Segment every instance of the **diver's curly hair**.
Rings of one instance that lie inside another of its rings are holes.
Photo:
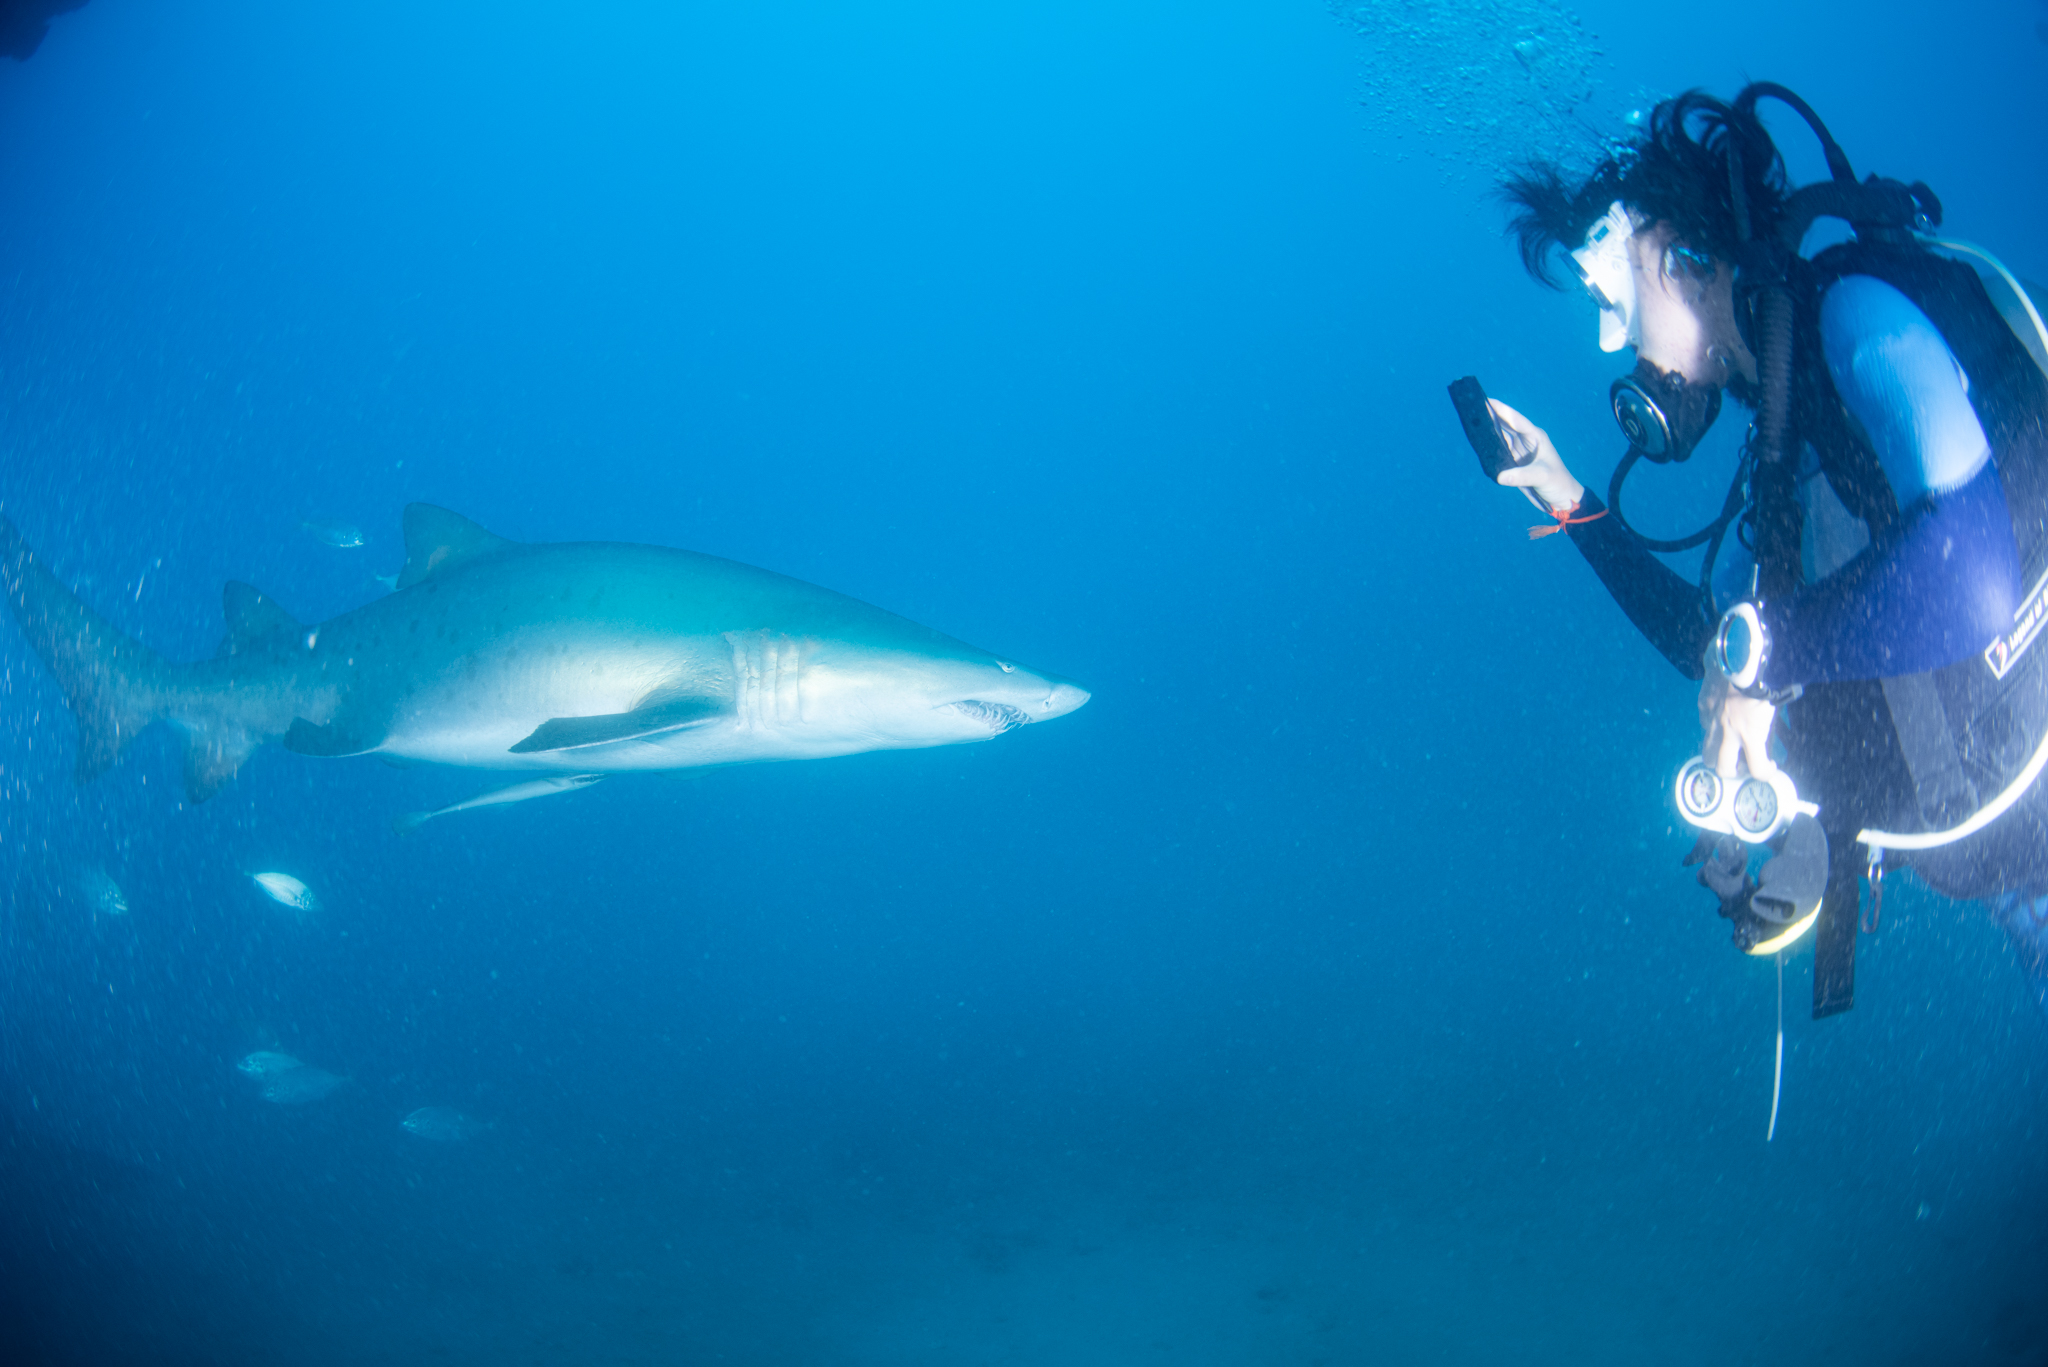
[[[1740,239],[1730,187],[1729,152],[1739,147],[1753,233],[1762,237],[1774,228],[1788,192],[1782,157],[1761,121],[1697,89],[1655,105],[1645,132],[1620,145],[1573,191],[1558,163],[1537,159],[1517,169],[1502,181],[1497,194],[1512,209],[1509,230],[1516,238],[1524,267],[1537,280],[1556,289],[1562,282],[1552,272],[1556,251],[1578,248],[1588,231],[1617,199],[1649,222],[1670,222],[1680,242],[1725,260],[1738,260]]]

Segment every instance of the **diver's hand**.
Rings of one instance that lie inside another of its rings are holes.
[[[1778,771],[1769,754],[1769,739],[1776,708],[1767,701],[1738,693],[1710,654],[1699,697],[1700,722],[1706,733],[1701,756],[1724,778],[1733,779],[1737,774],[1738,753],[1752,776],[1767,778]]]
[[[1527,464],[1508,468],[1498,476],[1498,484],[1520,488],[1545,511],[1558,512],[1576,507],[1584,495],[1584,487],[1567,469],[1548,435],[1515,409],[1497,400],[1489,399],[1489,403],[1517,454],[1533,450],[1535,458]]]

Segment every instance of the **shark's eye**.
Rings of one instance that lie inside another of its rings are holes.
[[[998,660],[996,663],[1001,670],[1006,673],[1014,673],[1016,668],[1013,664]]]

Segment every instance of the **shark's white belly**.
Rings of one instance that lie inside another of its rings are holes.
[[[509,658],[500,667],[453,670],[448,681],[412,695],[378,751],[417,762],[475,768],[554,773],[609,773],[833,757],[886,748],[915,748],[992,738],[1004,728],[956,709],[947,698],[945,669],[920,667],[914,657],[763,631],[726,633],[718,643],[721,668],[706,670],[703,650],[679,653],[671,642],[656,649],[609,641],[576,655],[524,652],[528,663]],[[512,749],[551,719],[628,714],[681,672],[694,671],[695,685],[722,695],[721,714],[672,731],[605,744],[520,753]]]

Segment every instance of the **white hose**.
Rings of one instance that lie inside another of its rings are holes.
[[[2048,734],[2044,734],[2043,739],[2025,766],[2010,785],[1989,803],[1959,825],[1945,831],[1912,834],[1896,833],[1867,828],[1858,833],[1857,840],[1875,852],[1892,849],[1910,851],[1938,848],[1975,834],[2010,809],[2028,790],[2048,763]]]
[[[1772,1142],[1779,1111],[1782,1077],[1783,1049],[1783,977],[1784,955],[1781,950],[1777,956],[1778,994],[1778,1014],[1772,1104],[1766,1143]]]

